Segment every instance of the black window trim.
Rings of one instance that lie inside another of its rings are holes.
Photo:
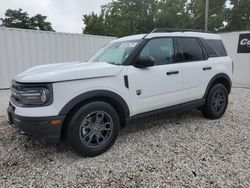
[[[208,60],[209,58],[209,56],[206,50],[201,41],[201,38],[197,38],[197,40],[202,49],[203,53],[203,56],[204,60]]]
[[[144,47],[147,42],[147,39],[142,39],[142,40],[133,50],[130,54],[129,56],[123,64],[125,66],[133,65],[133,61],[134,63],[135,61],[136,60],[138,55],[143,47]]]

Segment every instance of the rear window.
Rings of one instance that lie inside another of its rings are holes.
[[[227,56],[227,53],[223,44],[221,40],[207,40],[208,44],[216,51],[219,56]]]

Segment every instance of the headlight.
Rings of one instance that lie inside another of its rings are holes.
[[[25,89],[20,93],[20,101],[22,104],[31,105],[39,105],[46,104],[47,101],[48,103],[49,97],[49,90],[45,88],[27,89],[29,88]]]
[[[49,103],[51,103],[52,98],[50,88],[52,87],[27,87],[24,85],[13,86],[11,88],[11,96],[12,100],[16,105],[23,106],[38,106],[49,105]]]

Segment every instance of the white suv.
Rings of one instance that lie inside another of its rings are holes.
[[[37,137],[43,142],[49,144],[56,144],[66,141],[79,153],[86,156],[96,156],[110,148],[115,141],[121,128],[125,126],[127,120],[167,110],[184,110],[192,108],[199,108],[206,117],[212,119],[220,118],[226,110],[228,103],[228,98],[231,88],[231,78],[233,70],[233,62],[228,56],[219,36],[215,34],[182,30],[177,31],[165,29],[156,29],[150,33],[131,36],[118,39],[111,42],[102,48],[87,62],[76,62],[45,65],[34,67],[16,76],[12,83],[10,103],[8,108],[9,122],[27,134]]]

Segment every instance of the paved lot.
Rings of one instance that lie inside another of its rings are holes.
[[[8,91],[0,91],[0,187],[21,187],[25,186],[36,187],[65,187],[98,186],[105,187],[109,186],[116,187],[124,186],[143,187],[160,186],[164,187],[168,186],[205,187],[250,187],[250,90],[244,89],[234,89],[230,98],[229,108],[223,119],[212,121],[203,118],[199,111],[192,111],[177,115],[170,115],[164,114],[132,123],[123,130],[115,145],[106,153],[100,156],[93,158],[83,158],[77,155],[67,148],[62,152],[58,152],[54,147],[48,147],[42,146],[34,139],[19,135],[16,130],[9,126],[5,114],[6,107],[8,103]]]

